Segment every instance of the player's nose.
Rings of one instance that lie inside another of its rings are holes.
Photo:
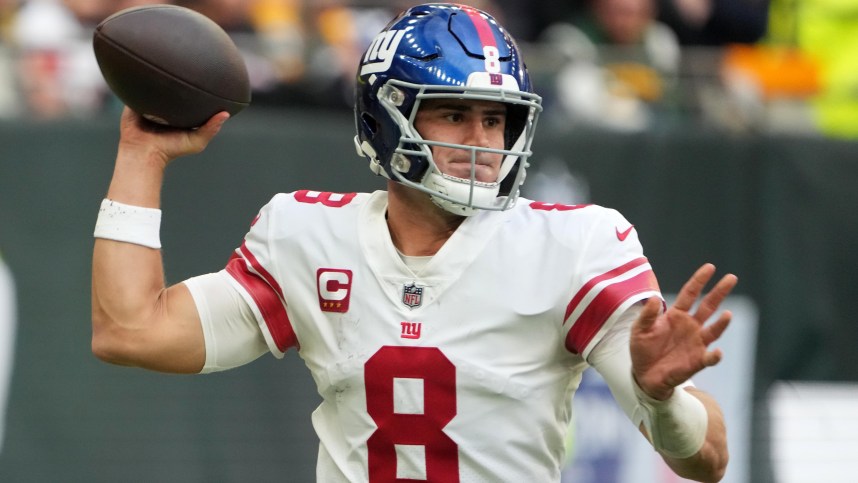
[[[463,129],[465,130],[464,135],[464,144],[472,146],[487,148],[491,147],[489,133],[487,128],[481,119],[476,118],[470,119],[464,124]]]

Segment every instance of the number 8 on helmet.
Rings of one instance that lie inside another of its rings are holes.
[[[429,4],[411,8],[396,18],[375,38],[362,57],[358,70],[355,94],[356,145],[359,155],[368,157],[373,172],[429,194],[437,205],[454,214],[469,216],[481,209],[504,210],[513,207],[524,179],[537,119],[541,109],[541,98],[533,92],[529,76],[515,41],[489,14],[468,6],[447,4]],[[414,127],[415,116],[424,100],[439,98],[467,99],[500,102],[507,106],[504,150],[435,142],[423,139]],[[431,148],[433,144],[470,151],[472,165],[476,163],[477,151],[484,151],[504,155],[497,181],[489,182],[454,177],[441,172],[433,160]]]

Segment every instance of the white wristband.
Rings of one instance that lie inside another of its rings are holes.
[[[705,441],[708,424],[708,415],[705,407],[700,400],[680,387],[675,387],[671,397],[663,401],[654,399],[646,394],[632,377],[632,383],[639,406],[643,411],[643,421],[654,448],[663,455],[674,458],[687,458],[697,453],[702,447]]]
[[[104,199],[101,204],[94,232],[94,237],[131,243],[155,249],[161,249],[160,234],[161,210],[157,209],[128,205],[115,201]]]

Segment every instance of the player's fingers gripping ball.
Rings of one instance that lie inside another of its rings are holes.
[[[183,7],[157,4],[122,10],[103,20],[94,30],[93,47],[97,62],[109,87],[126,105],[150,121],[178,128],[195,128],[201,126],[216,113],[226,111],[234,115],[249,105],[251,98],[251,90],[246,66],[240,52],[227,33],[213,21],[200,13]]]

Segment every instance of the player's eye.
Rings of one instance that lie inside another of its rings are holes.
[[[451,113],[447,113],[444,117],[447,121],[456,123],[461,122],[464,120],[464,115],[460,112],[449,112]]]
[[[488,128],[494,128],[503,126],[504,119],[500,116],[489,116],[484,119],[484,125]]]

